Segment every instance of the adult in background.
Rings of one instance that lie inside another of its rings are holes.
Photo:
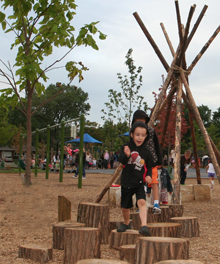
[[[108,169],[109,157],[108,149],[107,151],[106,149],[104,156],[104,168],[107,169]]]
[[[180,182],[181,185],[185,185],[185,181],[187,176],[187,171],[191,164],[192,160],[191,155],[192,157],[192,153],[191,150],[186,150],[184,154],[181,155],[180,162],[181,164],[180,165],[181,169]]]
[[[76,153],[75,159],[76,165],[77,163],[77,168],[76,172],[74,176],[71,177],[76,178],[77,178],[77,177],[79,173],[79,149],[77,149],[75,153]],[[84,147],[83,149],[83,166],[82,179],[86,179],[85,167],[86,163],[86,155]]]

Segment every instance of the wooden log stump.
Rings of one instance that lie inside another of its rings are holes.
[[[168,260],[164,261],[161,261],[154,264],[205,264],[205,262],[202,262],[194,260]]]
[[[111,186],[108,191],[108,203],[110,208],[113,208],[120,207],[120,201],[119,203],[116,199],[116,192],[122,193],[121,192],[121,188],[120,186],[114,187]]]
[[[85,223],[87,227],[93,227],[98,228],[100,229],[101,241],[102,244],[108,244],[108,240],[109,232],[108,233],[109,227],[109,208],[107,204],[91,203],[90,203],[83,202],[78,205],[77,222]]]
[[[112,230],[110,234],[110,243],[109,241],[110,248],[113,248],[119,250],[120,248],[120,246],[125,245],[132,244],[136,244],[138,237],[142,236],[141,235],[138,231],[129,229],[124,232],[117,232],[117,230]]]
[[[181,236],[184,237],[190,238],[195,237],[199,237],[200,232],[199,229],[199,225],[198,218],[196,217],[174,217],[170,219],[172,220],[171,221],[176,223],[180,223],[182,225],[181,232]]]
[[[66,228],[70,228],[85,227],[85,223],[64,222],[60,222],[58,223],[53,225],[52,231],[53,233],[53,247],[54,249],[63,250],[64,248],[64,229]]]
[[[189,241],[188,239],[168,237],[140,237],[136,245],[135,260],[135,264],[144,264],[142,263],[152,264],[163,260],[176,259],[188,259],[189,257]]]
[[[52,258],[53,251],[52,247],[44,245],[25,244],[23,245],[21,245],[20,244],[18,257],[21,258],[30,259],[34,261],[42,263],[46,263],[50,261]]]
[[[78,260],[90,258],[100,258],[101,253],[100,252],[100,232],[98,228],[83,227],[83,228],[77,227],[79,228],[65,228],[64,231],[64,264],[69,264],[76,263]]]
[[[140,219],[139,214],[138,212],[131,212],[130,214],[130,218],[132,222],[133,226],[134,231],[135,230],[139,230],[141,227],[141,223]]]
[[[119,260],[102,259],[101,259],[83,259],[85,260],[81,260],[75,263],[76,264],[128,264],[128,262]]]
[[[151,234],[151,236],[162,237],[175,237],[180,238],[181,236],[181,224],[179,223],[165,223],[160,222],[156,223],[148,223],[147,226]]]
[[[161,212],[161,214],[154,214],[153,211],[153,206],[149,206],[148,209],[147,223],[151,223],[164,222],[169,222],[170,220],[170,215],[169,206],[160,206]]]
[[[136,244],[132,244],[130,245],[124,245],[120,246],[120,259],[123,260],[124,260],[132,264],[136,263],[135,262],[135,256]]]
[[[71,203],[68,199],[63,196],[58,196],[58,222],[69,220],[71,220]]]
[[[184,206],[179,204],[170,204],[168,205],[169,207],[170,212],[169,214],[170,218],[175,217],[182,217],[183,215],[184,210]]]

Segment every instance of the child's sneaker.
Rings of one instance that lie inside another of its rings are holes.
[[[144,226],[140,228],[139,233],[144,236],[151,236],[149,229],[148,230],[147,226]]]
[[[161,214],[161,210],[159,204],[154,204],[153,210],[154,214]]]
[[[119,228],[118,227],[117,232],[124,232],[128,229],[131,229],[130,225],[131,224],[127,225],[123,223],[124,224],[121,224]]]

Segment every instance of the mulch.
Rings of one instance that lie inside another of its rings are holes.
[[[54,173],[50,173],[49,179],[45,180],[45,173],[39,173],[37,178],[32,175],[32,185],[29,187],[25,187],[22,182],[22,178],[17,174],[6,174],[0,173],[0,263],[8,264],[19,263],[26,264],[34,261],[18,258],[18,249],[20,244],[45,244],[52,245],[52,227],[58,220],[58,195],[64,196],[71,201],[72,209],[72,220],[76,220],[78,204],[81,202],[94,202],[95,198],[102,190],[111,176],[110,174],[87,174],[86,179],[82,181],[83,187],[78,189],[78,179],[73,179],[71,174],[64,174],[63,182],[59,182],[59,174]],[[204,202],[196,201],[184,204],[184,216],[194,216],[199,218],[200,230],[200,237],[190,238],[190,259],[198,260],[208,264],[220,264],[220,185],[216,179],[211,201]],[[101,258],[114,259],[119,259],[119,252],[109,248],[109,245],[101,245]],[[63,263],[63,251],[53,250],[53,260],[47,263],[59,264]],[[111,219],[121,219],[122,217],[119,209],[110,209]],[[197,184],[196,179],[187,179],[185,184]],[[106,194],[100,203],[108,203],[108,195]],[[202,179],[202,184],[209,184],[208,179]]]

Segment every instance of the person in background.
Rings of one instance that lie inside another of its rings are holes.
[[[214,178],[216,174],[215,171],[214,167],[210,159],[209,162],[207,166],[206,167],[206,173],[208,173],[208,174],[209,179],[211,186],[212,191],[214,188]]]
[[[77,168],[76,172],[74,176],[71,177],[76,178],[77,178],[77,177],[79,173],[79,149],[75,150],[76,155],[75,160],[75,161],[77,165]],[[82,179],[86,179],[85,167],[86,163],[86,156],[85,149],[83,149],[83,166]]]
[[[158,183],[159,185],[158,178],[158,169],[161,168],[162,164],[162,155],[160,146],[158,138],[154,128],[148,126],[149,118],[147,114],[142,110],[136,110],[133,115],[132,126],[135,122],[140,121],[146,124],[147,126],[148,132],[148,137],[146,140],[146,146],[150,151],[153,159],[152,178],[152,183],[148,184],[150,188],[151,186],[153,191],[154,205],[153,210],[154,214],[161,214],[161,210],[159,204],[159,188]]]
[[[109,157],[108,149],[107,151],[106,149],[104,156],[104,168],[107,169],[108,169]]]
[[[185,185],[185,181],[187,176],[187,171],[191,164],[192,160],[191,155],[192,157],[192,153],[191,150],[186,150],[184,154],[181,155],[180,160],[181,165],[180,163],[181,170],[180,181],[181,186],[182,185]]]

